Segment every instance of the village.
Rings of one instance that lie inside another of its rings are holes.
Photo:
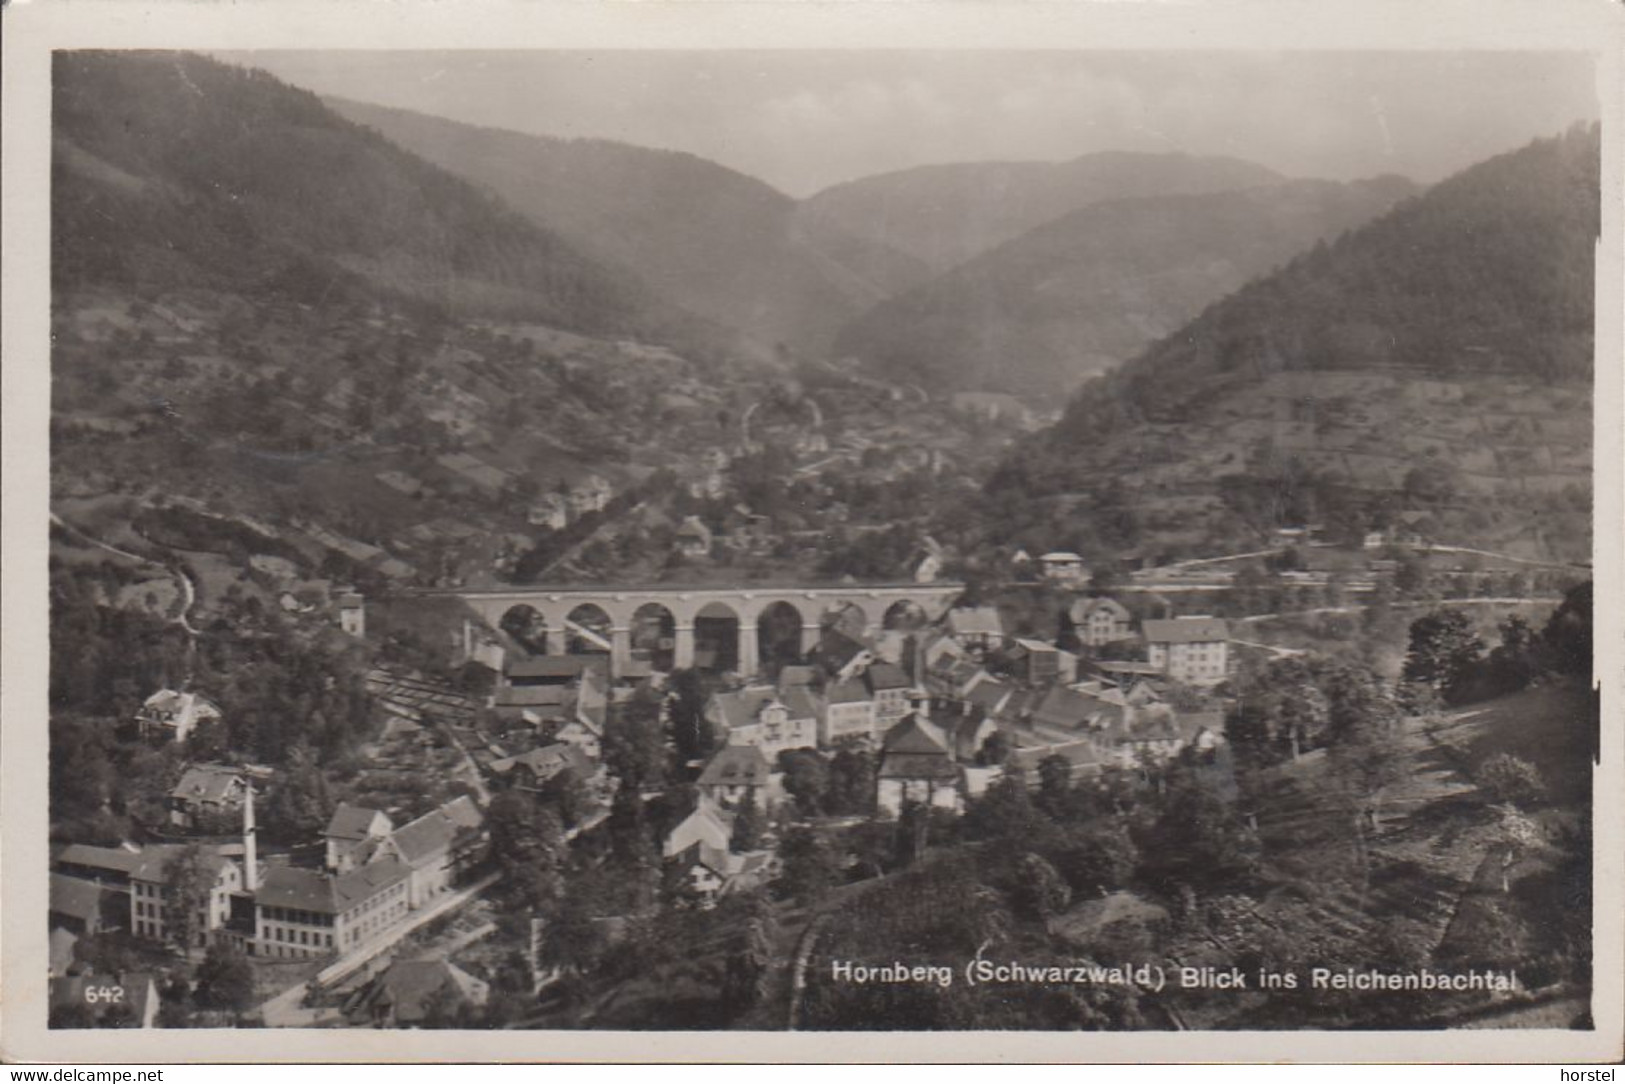
[[[113,847],[76,843],[59,849],[51,872],[53,977],[67,1000],[98,983],[71,964],[76,937],[120,932],[186,961],[220,945],[256,964],[300,958],[323,966],[299,982],[316,996],[360,971],[370,977],[349,992],[356,1006],[372,1006],[405,980],[421,1003],[430,993],[416,963],[391,948],[416,928],[477,900],[498,874],[484,813],[494,794],[519,791],[557,807],[573,838],[601,823],[619,786],[604,757],[608,720],[636,701],[654,702],[669,746],[677,698],[670,674],[650,666],[651,657],[670,665],[672,643],[655,638],[626,674],[612,675],[610,644],[574,624],[567,654],[533,654],[547,639],[516,639],[497,627],[458,630],[472,662],[490,663],[497,676],[483,699],[398,668],[372,670],[367,683],[387,719],[378,749],[416,756],[449,742],[458,752],[437,763],[466,792],[404,822],[390,810],[339,802],[316,845],[267,854],[256,846],[255,808],[280,782],[271,770],[251,764],[191,763],[166,796],[165,841]],[[826,613],[805,655],[772,655],[749,671],[708,672],[701,716],[705,754],[683,764],[694,801],[659,840],[663,880],[700,906],[772,884],[783,868],[773,844],[792,826],[825,816],[800,784],[806,776],[855,771],[853,813],[895,819],[910,805],[957,812],[1006,772],[1031,773],[1047,758],[1060,757],[1080,779],[1109,768],[1127,770],[1194,751],[1215,767],[1214,786],[1226,788],[1222,710],[1201,691],[1223,683],[1230,668],[1226,622],[1198,616],[1136,622],[1121,602],[1079,593],[1068,615],[1080,653],[1008,632],[995,606],[952,607],[930,622],[918,606],[897,609],[898,627],[868,628],[848,610]],[[184,748],[224,712],[202,691],[165,689],[149,695],[131,725],[142,741]],[[148,1024],[155,1018],[158,985],[148,972],[116,977]],[[335,609],[344,635],[366,638],[365,604],[353,591]],[[436,975],[445,989],[467,998],[481,983],[447,963]],[[702,644],[700,663],[716,663],[717,651]],[[737,646],[723,660],[738,665]]]

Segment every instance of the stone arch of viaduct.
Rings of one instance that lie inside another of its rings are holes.
[[[758,619],[769,607],[783,603],[801,615],[803,651],[815,646],[824,613],[834,608],[851,607],[862,616],[864,632],[879,631],[893,607],[909,603],[919,606],[929,620],[938,620],[964,591],[964,584],[938,583],[926,585],[717,588],[652,587],[646,588],[524,587],[452,590],[494,630],[510,610],[526,605],[541,615],[549,629],[548,652],[560,651],[568,617],[581,606],[592,605],[609,617],[612,672],[622,674],[631,658],[631,633],[635,613],[651,603],[665,608],[673,618],[675,667],[693,666],[696,617],[720,614],[724,609],[738,621],[739,665],[747,675],[758,669]]]

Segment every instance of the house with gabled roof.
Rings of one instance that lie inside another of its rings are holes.
[[[129,923],[129,894],[96,882],[53,871],[49,876],[49,918],[52,929],[63,929],[78,935],[93,936],[106,930],[127,928]]]
[[[451,891],[483,857],[485,839],[484,816],[470,797],[465,794],[394,830],[385,842],[385,847],[409,867],[408,902],[413,910]]]
[[[136,935],[159,941],[168,941],[175,935],[177,927],[174,894],[170,886],[173,864],[183,858],[189,848],[179,844],[160,844],[142,848],[140,863],[130,871],[131,929]],[[232,899],[244,889],[244,870],[238,863],[212,850],[200,849],[197,856],[206,886],[201,907],[193,917],[194,942],[187,949],[202,947],[210,943],[232,917]]]
[[[746,745],[759,747],[769,760],[785,749],[816,747],[819,740],[819,709],[805,686],[786,686],[781,690],[767,685],[752,685],[739,689],[716,692],[707,703],[704,715],[713,730],[726,745]]]
[[[902,719],[909,711],[913,684],[901,667],[891,662],[877,661],[866,669],[862,678],[874,703],[874,726],[878,732],[883,732]]]
[[[960,804],[960,774],[949,749],[950,741],[942,730],[916,714],[911,714],[888,731],[884,737],[877,774],[877,807],[892,816],[898,815],[906,802],[957,810]]]
[[[1076,583],[1086,578],[1088,574],[1080,555],[1069,551],[1052,551],[1041,556],[1039,560],[1045,579],[1069,583]]]
[[[523,790],[538,791],[564,771],[571,771],[583,783],[591,783],[600,777],[601,767],[584,753],[577,745],[561,742],[556,742],[492,761],[487,768],[495,781],[503,785]]]
[[[714,849],[727,850],[730,845],[734,828],[735,814],[702,795],[693,810],[669,832],[663,843],[662,851],[665,858],[674,857],[697,843],[702,843]]]
[[[136,714],[136,723],[141,736],[156,739],[171,739],[178,742],[186,741],[195,728],[207,722],[220,720],[223,716],[219,706],[197,693],[170,689],[162,689],[148,697]]]
[[[377,843],[390,835],[395,829],[388,816],[381,811],[339,802],[324,831],[326,868],[337,873],[344,873],[370,860],[376,850]]]
[[[856,678],[828,682],[822,694],[818,722],[818,747],[827,749],[844,740],[873,741],[876,728],[876,706],[866,683]]]
[[[382,1028],[412,1028],[428,1023],[453,1021],[485,1006],[489,999],[490,985],[444,959],[398,960],[348,998],[344,1006],[345,1017],[352,1025]]]
[[[702,558],[710,555],[713,544],[713,534],[710,528],[696,516],[691,515],[686,517],[675,533],[674,545],[678,553],[690,558]]]
[[[188,767],[168,796],[170,823],[181,828],[217,827],[224,818],[233,818],[240,813],[247,796],[248,779],[240,769],[220,764],[205,764]]]
[[[1193,685],[1213,685],[1224,681],[1228,675],[1228,625],[1223,619],[1204,616],[1187,616],[1168,619],[1143,622],[1142,633],[1147,645],[1147,660],[1171,679]]]
[[[1009,767],[1023,772],[1030,786],[1038,780],[1038,766],[1049,757],[1060,757],[1068,764],[1073,782],[1098,775],[1108,763],[1101,756],[1097,743],[1091,737],[1067,742],[1019,746],[1010,754]]]
[[[718,750],[705,765],[696,783],[701,795],[726,808],[734,807],[752,795],[758,806],[765,809],[771,783],[771,765],[761,748],[753,745],[728,745]]]
[[[406,917],[410,910],[409,897],[410,866],[390,854],[338,875],[290,866],[269,866],[254,897],[255,933],[252,950],[255,955],[279,958],[315,957],[350,952]]]
[[[944,619],[945,625],[951,635],[962,645],[986,650],[1000,646],[1005,638],[1003,618],[997,608],[989,606],[950,608]]]
[[[1082,644],[1094,647],[1133,638],[1133,617],[1129,610],[1114,599],[1106,597],[1076,599],[1067,613],[1076,635]]]

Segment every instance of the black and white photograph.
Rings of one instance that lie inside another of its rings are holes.
[[[32,945],[47,1037],[121,1028],[294,1033],[1270,1033],[1364,1033],[1529,1033],[1583,1051],[1618,1033],[1617,910],[1618,841],[1598,846],[1597,772],[1620,756],[1615,648],[1593,633],[1594,579],[1619,525],[1597,517],[1600,413],[1617,411],[1619,305],[1598,282],[1617,227],[1612,22],[1601,47],[1103,48],[1063,37],[1039,47],[447,46],[327,39],[302,47],[58,47],[49,52],[41,288],[49,341],[5,364],[35,367],[40,536],[7,553],[8,589],[37,595],[45,622],[6,634],[35,641],[39,717],[10,702],[4,721],[39,743],[31,862],[7,849],[6,880],[33,880],[38,909],[6,918]]]

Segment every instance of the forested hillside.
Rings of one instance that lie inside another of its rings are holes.
[[[869,177],[831,187],[803,202],[802,219],[811,233],[838,230],[908,253],[940,273],[1048,221],[1092,203],[1124,198],[1234,190],[1278,182],[1283,178],[1262,166],[1232,158],[1121,152],[1092,153],[1066,162],[988,162],[933,165]]]
[[[1433,511],[1457,538],[1514,542],[1530,554],[1588,557],[1594,242],[1599,228],[1599,130],[1593,124],[1500,156],[1457,174],[1367,226],[1315,249],[1228,297],[1118,370],[1084,385],[1057,425],[1018,446],[988,483],[989,524],[996,534],[1080,535],[1080,546],[1108,534],[1114,543],[1252,539],[1283,523],[1330,517],[1347,529],[1380,522],[1399,506]]]
[[[58,53],[54,69],[53,285],[57,288],[132,287],[147,297],[170,287],[211,289],[310,303],[395,297],[459,314],[530,319],[573,330],[694,341],[709,334],[700,321],[665,304],[635,278],[601,267],[556,234],[538,227],[474,188],[330,111],[316,96],[260,73],[186,53]]]
[[[918,260],[868,239],[868,234],[837,229],[804,230],[795,201],[761,182],[694,155],[592,139],[559,139],[479,127],[396,109],[337,99],[329,103],[336,111],[375,130],[397,144],[494,193],[530,219],[603,262],[630,270],[679,305],[741,330],[769,349],[779,342],[820,355],[842,324],[875,302],[923,278],[927,271]]]
[[[1308,181],[1229,192],[1099,202],[1046,223],[902,295],[878,305],[844,329],[836,347],[883,376],[925,384],[1054,396],[1138,353],[1151,341],[1176,329],[1210,303],[1321,240],[1370,220],[1416,189],[1407,180],[1391,177],[1350,184]]]

